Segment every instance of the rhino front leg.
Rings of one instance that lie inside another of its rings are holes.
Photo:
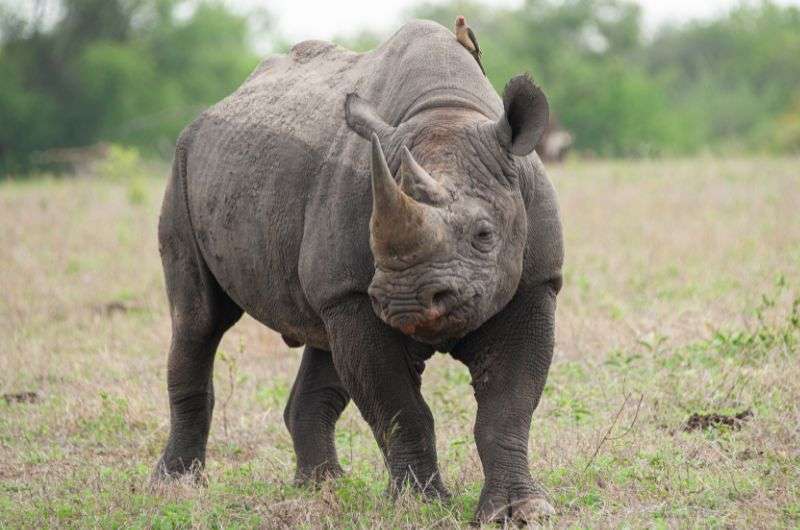
[[[334,368],[330,352],[306,346],[301,364],[284,413],[284,419],[292,438],[297,460],[296,482],[301,483],[315,482],[326,478],[342,475],[342,470],[339,465],[334,442],[335,424],[350,399]]]
[[[421,347],[379,321],[367,300],[358,299],[337,306],[327,315],[326,322],[335,367],[345,387],[364,418],[368,422],[383,453],[390,475],[390,490],[394,493],[408,485],[429,497],[445,499],[450,497],[442,482],[437,462],[433,417],[420,392],[420,368],[408,348]]]
[[[532,478],[529,467],[528,446],[531,419],[542,392],[551,360],[554,340],[554,317],[557,285],[546,284],[529,292],[518,293],[506,308],[463,341],[454,352],[455,356],[466,361],[470,370],[478,407],[474,433],[485,479],[476,514],[476,521],[523,522],[532,523],[555,512],[541,487]]]

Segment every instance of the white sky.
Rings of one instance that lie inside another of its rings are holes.
[[[259,9],[265,9],[271,14],[279,34],[291,43],[309,39],[329,39],[334,36],[352,34],[364,29],[371,29],[381,33],[388,33],[400,26],[407,16],[408,10],[423,0],[223,0],[235,10],[244,13]],[[755,4],[760,0],[635,0],[642,8],[646,31],[651,31],[663,23],[680,22],[696,18],[706,18],[722,13],[739,4]],[[0,0],[2,4],[13,9],[17,6],[23,12],[33,13],[36,0]],[[524,0],[476,0],[486,5],[499,7],[519,6]],[[45,20],[54,19],[57,15],[56,2],[44,0]],[[776,4],[800,6],[800,0],[773,0]],[[441,3],[445,0],[429,0],[434,3]]]
[[[417,0],[226,0],[230,5],[238,9],[265,8],[275,17],[278,31],[291,42],[314,38],[319,39],[329,39],[333,36],[354,33],[363,28],[374,29],[381,32],[391,31],[402,23],[404,12],[417,3]],[[665,22],[680,22],[688,19],[709,17],[727,10],[742,3],[751,3],[755,0],[635,0],[642,6],[645,26],[649,31]],[[523,0],[481,0],[485,4],[501,7],[521,5]],[[800,0],[777,0],[777,4],[789,4],[800,5]]]

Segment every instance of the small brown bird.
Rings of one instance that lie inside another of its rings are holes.
[[[478,44],[477,38],[471,28],[467,24],[464,16],[457,16],[455,24],[455,34],[458,41],[464,47],[473,55],[481,70],[486,75],[480,59],[482,54]]]

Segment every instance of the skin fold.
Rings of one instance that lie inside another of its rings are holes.
[[[448,30],[430,21],[409,22],[377,49],[360,55],[321,41],[300,42],[289,54],[268,57],[236,92],[201,115],[180,136],[159,223],[159,239],[173,326],[167,373],[171,420],[169,440],[154,472],[154,481],[201,471],[214,403],[212,379],[214,355],[221,337],[245,312],[282,335],[290,345],[306,345],[284,415],[297,455],[297,482],[311,482],[341,474],[334,444],[335,423],[351,399],[370,426],[385,457],[393,491],[409,486],[434,499],[449,497],[438,468],[433,417],[419,390],[424,362],[439,350],[468,365],[478,406],[474,435],[486,478],[476,514],[477,520],[533,521],[553,511],[529,470],[528,441],[532,415],[543,389],[552,354],[556,297],[561,285],[563,245],[555,193],[533,148],[547,122],[547,99],[526,75],[511,79],[500,99],[473,59]]]

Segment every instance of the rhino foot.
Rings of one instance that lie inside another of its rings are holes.
[[[150,477],[150,485],[153,489],[166,484],[179,482],[192,485],[201,486],[208,486],[208,480],[204,472],[204,466],[199,460],[193,459],[190,465],[184,465],[182,459],[172,460],[171,465],[167,465],[163,456],[156,465]]]
[[[430,477],[427,481],[422,481],[409,474],[405,476],[396,478],[390,482],[387,492],[391,497],[396,498],[405,491],[411,491],[420,495],[425,502],[441,502],[445,503],[449,502],[452,496],[436,473]]]
[[[425,488],[422,488],[418,490],[425,500],[433,502],[438,501],[444,503],[448,503],[452,497],[450,493],[442,483],[438,482],[437,484],[432,484]]]
[[[477,524],[487,523],[516,524],[526,524],[530,526],[536,525],[545,521],[555,513],[553,506],[547,501],[541,493],[533,493],[515,494],[502,489],[494,491],[484,491],[481,496],[476,513],[475,520]]]
[[[343,469],[336,463],[331,464],[327,462],[313,467],[305,468],[298,467],[295,474],[294,482],[296,486],[314,487],[327,480],[338,478],[344,474]]]

